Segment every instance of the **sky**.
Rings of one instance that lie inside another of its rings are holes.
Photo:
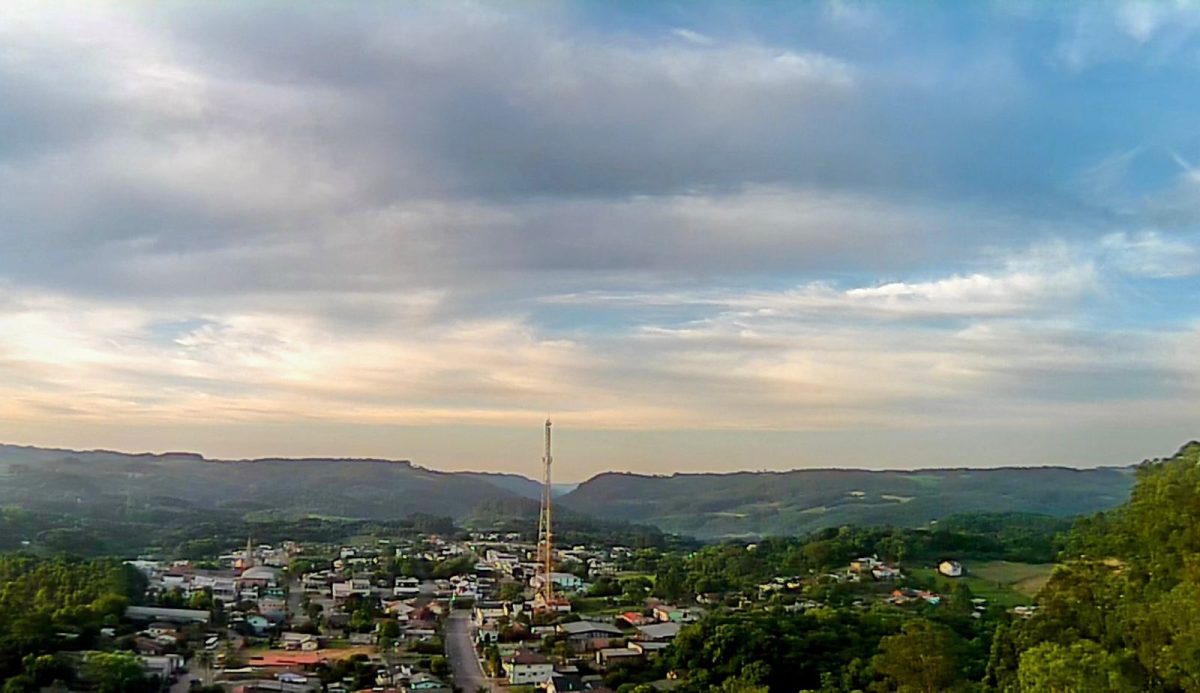
[[[557,478],[578,481],[605,469],[657,473],[797,468],[1124,464],[1170,453],[1200,433],[1200,6],[1189,2],[1130,3],[336,2],[54,3],[0,2],[0,440],[14,443],[130,450],[189,450],[222,457],[339,455],[407,458],[427,467],[539,473],[542,420],[555,419]]]

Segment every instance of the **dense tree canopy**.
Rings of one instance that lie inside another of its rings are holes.
[[[71,634],[73,647],[87,646],[96,636],[103,625],[115,624],[129,602],[142,594],[145,584],[139,572],[115,559],[85,561],[61,558],[45,559],[19,555],[0,556],[0,678],[16,675],[23,670],[22,658],[27,654],[57,650],[65,632]]]
[[[997,638],[990,665],[990,681],[1001,690],[1059,690],[1054,682],[1072,674],[1107,684],[1105,690],[1200,691],[1200,443],[1190,443],[1171,459],[1144,463],[1138,470],[1136,485],[1129,503],[1111,512],[1080,522],[1069,541],[1069,561],[1059,569],[1039,596],[1039,611],[1030,621],[1017,623],[1001,638]]]

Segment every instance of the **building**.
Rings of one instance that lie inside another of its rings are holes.
[[[559,624],[556,629],[558,633],[565,636],[571,647],[577,651],[589,651],[606,647],[610,640],[622,637],[623,633],[620,629],[610,624],[588,621],[579,621]]]
[[[644,655],[648,656],[660,653],[669,647],[671,643],[664,641],[631,641],[628,646]]]
[[[636,661],[642,658],[642,651],[631,648],[605,648],[597,651],[596,656],[596,663],[603,667],[607,667],[624,662]]]
[[[280,635],[280,644],[283,649],[290,651],[317,651],[320,647],[319,636],[305,633],[289,632],[285,632]]]
[[[340,601],[348,599],[353,595],[357,595],[365,597],[371,596],[372,592],[370,581],[364,578],[355,578],[351,580],[342,582],[336,582],[332,584],[332,596],[335,601]]]
[[[481,601],[476,603],[472,610],[472,619],[476,626],[482,626],[484,623],[506,617],[509,613],[509,606],[506,602],[494,601]]]
[[[559,595],[555,595],[548,601],[544,592],[538,591],[535,595],[533,603],[534,611],[541,612],[564,613],[569,613],[572,608],[570,600]]]
[[[680,622],[665,622],[655,624],[640,626],[637,629],[637,639],[642,641],[651,642],[666,642],[674,639],[678,634],[682,626]]]
[[[166,680],[180,671],[184,666],[184,659],[182,655],[174,654],[167,654],[160,656],[140,656],[139,660],[144,670],[148,676],[158,676],[161,680]]]
[[[274,586],[278,584],[278,570],[265,566],[254,566],[243,571],[240,577],[240,581],[244,587],[259,587],[264,588]]]
[[[393,591],[393,595],[402,598],[409,598],[419,596],[420,592],[420,579],[413,577],[400,577],[395,580]]]
[[[125,618],[137,622],[153,622],[158,621],[172,623],[198,623],[207,624],[210,620],[210,612],[206,610],[173,609],[168,608],[137,606],[128,606],[124,614]]]
[[[569,674],[556,672],[552,674],[549,684],[546,689],[546,693],[573,693],[586,690],[580,676],[576,673]]]
[[[898,568],[880,563],[870,570],[872,576],[877,580],[892,580],[902,578],[902,573]]]
[[[451,693],[452,689],[448,684],[426,673],[417,673],[412,676],[407,684],[404,688],[405,691],[411,693]]]
[[[961,577],[963,573],[962,565],[958,561],[948,560],[943,560],[938,565],[938,572],[944,576],[953,577]]]
[[[571,573],[555,572],[549,573],[555,590],[576,591],[580,590],[583,585],[583,580],[578,576]],[[536,589],[540,589],[544,580],[544,575],[535,575],[531,580],[531,586]]]
[[[488,622],[478,628],[476,632],[476,642],[480,644],[494,644],[499,642],[499,628],[494,622]]]
[[[548,683],[553,673],[553,666],[547,658],[535,652],[528,650],[519,650],[519,651],[502,660],[504,665],[508,680],[510,685],[537,685]]]
[[[656,620],[660,622],[666,622],[689,623],[696,621],[703,614],[697,609],[692,609],[677,607],[666,605],[660,605],[653,608],[653,614]]]

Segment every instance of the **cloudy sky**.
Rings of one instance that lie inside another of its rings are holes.
[[[646,471],[1027,464],[1111,465],[1169,453],[1200,430],[1200,10],[1189,3],[860,4],[856,3],[56,3],[0,2],[0,441],[60,446],[199,451],[216,456],[357,454],[407,458],[438,469],[488,468],[537,474],[541,419],[555,417],[559,477],[578,480],[604,468]]]

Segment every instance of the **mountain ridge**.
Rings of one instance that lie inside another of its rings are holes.
[[[701,538],[795,534],[846,524],[921,526],[959,512],[1029,512],[1060,516],[1088,514],[1124,503],[1132,486],[1134,466],[1013,466],[984,468],[961,467],[890,470],[827,467],[776,471],[684,472],[656,476],[627,471],[602,471],[567,492],[555,489],[558,506],[597,519],[653,525],[665,531]],[[540,498],[541,484],[523,475],[504,472],[436,470],[399,460],[365,457],[271,457],[225,460],[188,452],[134,453],[0,444],[0,503],[64,512],[111,513],[114,506],[171,505],[215,512],[267,512],[389,519],[420,513],[447,516],[459,520],[472,518],[480,507]]]
[[[774,472],[684,473],[652,476],[623,472],[596,475],[560,499],[562,504],[587,514],[603,513],[610,519],[652,524],[664,530],[704,538],[799,534],[827,527],[851,524],[888,524],[920,527],[949,515],[964,512],[1028,512],[1058,516],[1087,514],[1114,507],[1129,498],[1135,465],[1080,468],[1061,466],[960,467],[905,470],[879,470],[824,468]]]

